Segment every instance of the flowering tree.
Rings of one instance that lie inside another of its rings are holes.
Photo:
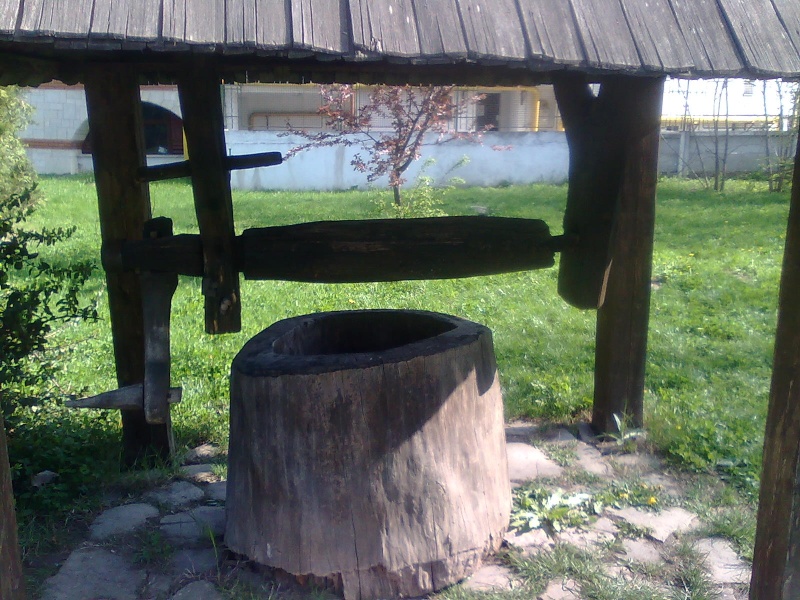
[[[320,88],[323,100],[319,113],[325,118],[326,131],[314,133],[291,129],[292,133],[305,137],[309,142],[288,151],[287,158],[309,148],[339,145],[359,147],[361,151],[352,158],[351,164],[356,170],[368,174],[368,181],[372,182],[387,174],[396,206],[402,205],[401,187],[405,181],[404,174],[411,164],[420,157],[422,143],[427,133],[438,134],[440,142],[456,139],[471,139],[478,141],[480,132],[455,132],[452,126],[453,118],[470,105],[479,101],[484,96],[476,95],[457,102],[453,99],[454,88],[450,86],[434,86],[422,87],[381,85],[372,88],[367,104],[355,109],[356,94],[352,85],[333,85]]]

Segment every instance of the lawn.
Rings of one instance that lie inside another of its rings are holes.
[[[659,187],[651,325],[647,370],[646,423],[653,445],[675,463],[691,469],[715,471],[734,482],[752,501],[757,485],[770,376],[779,276],[789,195],[768,193],[760,183],[729,181],[723,195],[703,189],[698,181],[664,180]],[[172,414],[180,448],[208,441],[227,446],[228,374],[231,360],[247,339],[279,319],[319,311],[384,307],[425,309],[454,314],[486,324],[492,329],[508,419],[522,418],[571,423],[586,418],[591,407],[595,315],[566,306],[556,293],[557,269],[458,280],[338,285],[242,281],[243,332],[216,337],[204,334],[202,298],[199,281],[182,277],[173,304],[172,326],[173,384],[183,386],[183,401]],[[69,411],[57,406],[23,408],[9,444],[20,460],[16,472],[22,522],[35,511],[60,510],[79,493],[87,493],[117,468],[118,414]],[[70,241],[41,253],[53,262],[92,259],[99,267],[85,292],[98,302],[99,320],[71,323],[52,334],[59,369],[52,384],[68,394],[93,394],[116,388],[104,282],[99,265],[99,230],[93,181],[87,177],[42,178],[40,189],[45,200],[29,222],[33,227],[77,227]],[[376,216],[376,200],[388,200],[385,192],[349,192],[331,193],[235,192],[234,215],[238,228]],[[566,186],[535,185],[488,189],[452,189],[445,194],[443,209],[450,215],[485,213],[492,215],[543,218],[558,234],[566,196]],[[177,233],[196,231],[190,186],[184,181],[152,184],[153,214],[173,217]],[[62,477],[46,500],[25,486],[26,477],[43,469],[59,471]]]

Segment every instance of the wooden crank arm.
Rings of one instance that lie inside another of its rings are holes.
[[[137,175],[141,181],[149,182],[188,177],[192,175],[192,164],[190,160],[166,164],[140,167]],[[282,155],[278,152],[265,152],[247,155],[226,157],[225,166],[227,170],[237,170],[282,165]]]
[[[65,401],[64,405],[70,408],[79,408],[133,410],[143,410],[144,404],[144,385],[140,383],[124,387],[90,397]],[[166,400],[168,404],[180,403],[182,396],[182,389],[178,387],[173,387],[168,389]]]
[[[443,217],[439,218],[331,221],[246,230],[235,240],[236,268],[249,279],[342,283],[467,277],[553,267],[555,251],[570,245],[570,240],[562,236],[551,237],[547,224],[540,220],[494,217]],[[109,268],[167,271],[193,276],[203,276],[202,243],[198,235],[179,235],[164,238],[127,242],[115,251],[104,251],[104,265]]]

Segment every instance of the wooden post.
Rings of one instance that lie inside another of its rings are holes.
[[[604,303],[598,311],[595,356],[595,381],[592,425],[600,432],[619,432],[614,417],[626,418],[633,427],[642,427],[647,341],[649,317],[658,161],[663,88],[663,79],[640,79],[628,91],[636,108],[628,113],[630,121],[615,229],[612,244],[611,264]]]
[[[26,596],[18,543],[17,530],[12,484],[3,417],[0,411],[0,600],[24,600]]]
[[[90,68],[85,75],[85,88],[93,151],[93,161],[99,208],[101,233],[104,249],[118,246],[124,241],[141,239],[145,221],[150,218],[150,199],[148,185],[138,179],[138,169],[145,164],[144,144],[138,79],[135,70],[123,65],[105,65]],[[144,379],[144,332],[141,288],[138,275],[131,271],[121,271],[107,267],[106,277],[118,383],[120,387],[142,383]],[[169,456],[171,433],[169,424],[147,425],[144,410],[122,410],[123,460],[129,467],[149,453],[164,458]]]
[[[203,291],[205,298],[205,322],[207,333],[238,332],[241,328],[241,311],[238,273],[234,264],[234,227],[232,201],[224,132],[224,122],[220,89],[221,79],[213,62],[195,59],[182,70],[178,85],[188,152],[190,159],[194,197],[199,229],[203,244],[204,268]]]
[[[600,431],[617,431],[612,415],[626,416],[634,426],[641,426],[647,334],[659,133],[663,79],[616,76],[603,78],[598,94],[593,94],[584,75],[562,75],[554,80],[554,87],[565,125],[570,152],[570,184],[564,220],[564,233],[575,239],[577,244],[563,249],[559,275],[559,293],[570,303],[581,308],[599,308],[597,332],[593,425]]]
[[[796,384],[800,379],[800,248],[800,142],[795,159],[794,175],[779,299],[779,307],[770,398],[765,435],[759,506],[750,594],[750,600],[792,600],[800,598],[800,386]]]

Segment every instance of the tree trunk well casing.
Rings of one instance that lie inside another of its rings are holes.
[[[456,317],[421,311],[372,310],[325,313],[293,318],[275,324],[251,339],[233,361],[231,384],[231,430],[229,454],[226,541],[229,548],[257,562],[298,575],[324,577],[341,585],[348,600],[422,595],[442,588],[471,574],[486,554],[499,548],[508,522],[511,502],[504,434],[502,405],[490,329]]]

